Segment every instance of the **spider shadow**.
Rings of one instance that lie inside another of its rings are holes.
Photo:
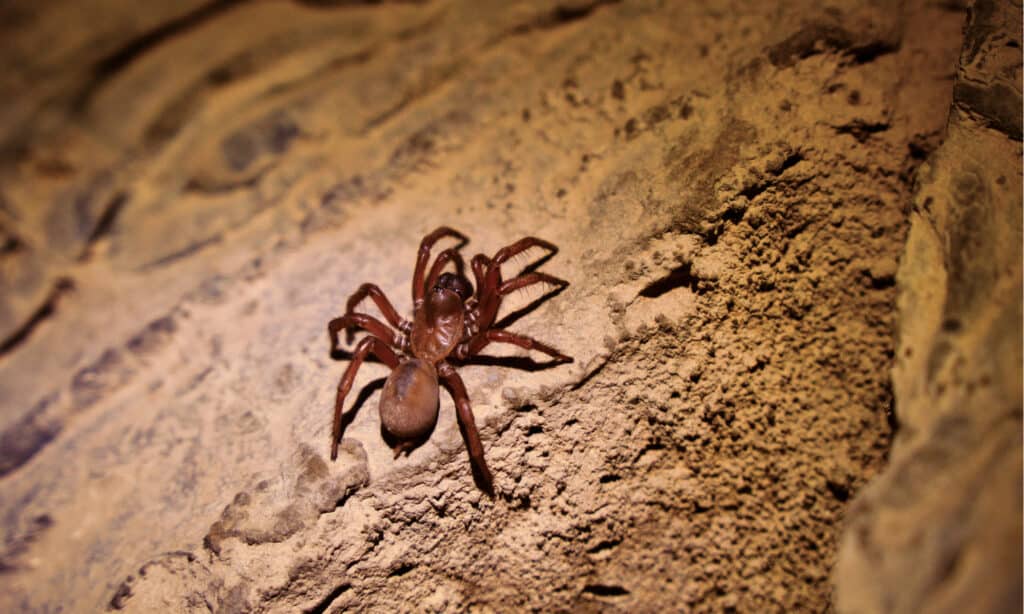
[[[518,276],[534,272],[550,260],[557,254],[558,250],[553,251],[548,251],[536,260],[525,266],[517,275]]]
[[[339,442],[343,438],[348,426],[354,421],[355,417],[358,412],[373,393],[383,388],[387,378],[383,377],[372,381],[362,388],[348,411],[342,414],[339,436]],[[352,353],[348,353],[350,358]]]
[[[463,360],[448,360],[455,367],[470,366],[493,366],[516,369],[528,372],[534,372],[546,370],[564,364],[564,362],[555,359],[538,362],[527,356],[494,356],[478,354]]]
[[[329,355],[332,360],[345,361],[351,361],[354,355],[353,351],[338,348],[331,350]],[[371,353],[364,358],[364,363],[384,364],[381,360]],[[386,379],[386,375],[382,380]]]
[[[542,266],[554,257],[558,252],[557,247],[554,251],[546,252],[534,261],[528,263],[519,270],[516,274],[505,280],[512,279],[535,272]],[[489,261],[493,259],[483,254],[478,254],[478,256],[482,256]],[[509,262],[504,263],[507,264],[512,264],[516,262],[516,258],[514,258]],[[475,290],[479,293],[479,287]]]
[[[559,286],[550,289],[524,306],[505,315],[494,323],[491,328],[500,329],[504,329],[521,319],[535,310],[542,304],[548,300],[562,293],[568,286]]]
[[[343,438],[348,426],[354,421],[355,417],[372,395],[383,388],[387,380],[386,376],[371,381],[360,390],[349,410],[341,415],[340,437]],[[403,451],[407,454],[427,441],[434,430],[433,426],[429,432],[413,441],[404,441],[397,439],[385,430],[382,423],[380,429],[382,438],[392,450],[397,450],[396,457]]]

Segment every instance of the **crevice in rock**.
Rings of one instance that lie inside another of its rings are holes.
[[[600,6],[614,4],[620,2],[620,0],[598,0],[593,3],[579,6],[557,6],[552,13],[553,20],[552,25],[562,25],[588,17],[592,13]]]
[[[624,596],[630,594],[630,591],[620,585],[598,584],[587,584],[584,588],[582,593],[600,597],[611,597]]]
[[[403,563],[389,573],[389,577],[401,577],[414,570],[417,566],[407,563]]]
[[[0,258],[9,257],[25,250],[26,246],[23,240],[18,236],[0,226],[0,252]]]
[[[685,286],[695,293],[700,294],[704,292],[698,288],[699,280],[692,272],[692,263],[686,263],[673,270],[667,275],[652,282],[639,292],[639,296],[647,298],[658,298],[672,291]]]
[[[794,152],[789,155],[776,167],[767,169],[772,175],[779,176],[781,175],[786,171],[805,159],[802,154],[798,152]]]
[[[854,137],[859,143],[863,143],[874,134],[886,131],[891,127],[887,122],[871,122],[855,121],[848,124],[833,126],[837,134],[848,134]]]
[[[53,394],[41,400],[21,419],[0,434],[0,478],[20,467],[57,436],[63,426],[59,422],[45,419],[46,411],[57,399],[57,394]]]
[[[305,610],[305,614],[322,614],[327,611],[331,604],[352,587],[347,583],[339,586],[334,589],[312,608]]]
[[[211,245],[218,243],[222,241],[222,236],[219,234],[200,241],[195,242],[175,252],[152,261],[141,266],[140,269],[144,271],[165,266],[173,262],[189,256]]]
[[[610,550],[621,544],[622,539],[611,539],[607,540],[603,540],[586,551],[590,554],[596,554],[606,550]]]
[[[80,262],[90,259],[95,245],[102,238],[110,234],[117,218],[129,198],[122,192],[117,192],[110,200],[102,212],[86,242],[79,258]]]
[[[864,64],[869,63],[885,55],[899,51],[899,44],[893,44],[883,41],[872,41],[862,45],[851,47],[849,52],[856,64]]]
[[[848,54],[856,64],[869,63],[884,55],[897,52],[899,48],[899,42],[874,39],[860,40],[863,36],[831,23],[811,23],[782,41],[768,48],[767,54],[772,64],[783,68],[792,66],[803,59],[829,51],[833,51]]]
[[[99,89],[125,67],[149,51],[167,40],[216,17],[220,14],[246,0],[213,0],[191,12],[169,21],[147,32],[141,34],[95,64],[93,71],[93,76],[72,103],[72,108],[77,112],[82,112],[87,108],[92,98]]]
[[[492,46],[511,36],[517,36],[531,33],[540,30],[549,30],[574,23],[590,16],[599,8],[608,5],[617,4],[622,0],[594,0],[596,1],[578,6],[564,6],[560,5],[545,13],[537,16],[529,21],[515,25],[510,29],[494,38],[486,47]]]
[[[841,502],[846,502],[850,496],[849,488],[846,485],[830,480],[826,482],[828,489],[835,499]]]
[[[413,90],[406,93],[398,102],[369,118],[359,132],[360,136],[364,136],[374,129],[386,123],[419,100],[425,98],[456,76],[463,68],[463,64],[454,64],[448,66],[437,76],[429,80]]]
[[[739,192],[739,196],[743,196],[752,201],[758,196],[763,193],[769,188],[771,184],[766,182],[759,182],[746,187]],[[722,215],[723,219],[736,209],[731,208]],[[742,217],[742,212],[740,212],[740,217]]]
[[[241,180],[214,185],[211,185],[199,179],[193,178],[188,181],[183,187],[183,191],[203,195],[209,196],[227,193],[232,191],[252,189],[256,187],[266,174],[274,168],[274,164],[268,164],[251,176]]]
[[[0,357],[14,350],[20,345],[25,342],[38,326],[54,314],[61,298],[66,294],[74,289],[74,281],[66,277],[60,277],[55,283],[53,288],[47,297],[31,316],[17,329],[0,344]]]
[[[723,212],[720,216],[720,220],[733,224],[737,224],[744,218],[746,211],[746,207],[730,207]],[[766,183],[762,192],[769,187]]]

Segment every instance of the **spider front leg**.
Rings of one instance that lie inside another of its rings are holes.
[[[541,247],[547,250],[552,255],[558,252],[558,247],[547,241],[534,237],[526,237],[514,243],[499,250],[489,264],[488,271],[488,278],[496,274],[500,265],[517,255],[534,247]]]
[[[503,282],[498,278],[499,284],[497,288],[484,296],[474,305],[470,321],[474,323],[476,330],[485,330],[493,324],[498,312],[503,297],[517,290],[536,284],[542,283],[560,289],[568,286],[569,282],[544,273],[533,272],[521,275],[510,280]]]
[[[443,237],[449,236],[457,238],[459,242],[455,249],[462,247],[469,240],[464,235],[448,227],[439,227],[422,239],[418,252],[412,283],[412,293],[415,307],[422,302],[425,293],[424,282],[424,277],[431,250],[434,244]]]
[[[517,290],[536,284],[546,284],[559,290],[568,286],[569,282],[544,273],[533,272],[521,275],[510,280],[500,283],[496,290],[490,293],[486,302],[476,311],[475,316],[479,329],[486,329],[493,324],[503,297]]]
[[[479,315],[478,308],[483,297],[482,294],[484,287],[487,266],[489,265],[490,261],[487,257],[482,254],[478,254],[471,259],[471,268],[473,272],[475,284],[473,296],[466,303],[470,316],[470,322],[475,322]]]
[[[471,408],[467,391],[461,378],[452,366],[446,362],[441,362],[437,367],[437,371],[442,381],[449,391],[455,403],[458,421],[470,457],[472,471],[479,486],[489,494],[493,496],[492,476],[487,466],[482,445]]]
[[[361,340],[357,346],[351,361],[344,374],[339,382],[334,410],[331,449],[331,461],[336,460],[339,443],[342,435],[342,412],[344,401],[350,390],[356,374],[368,355],[372,353],[391,369],[395,369],[399,363],[398,357],[382,340],[375,337],[370,336]]]
[[[478,294],[481,298],[477,308],[478,316],[477,320],[482,328],[486,328],[494,319],[500,304],[502,282],[500,269],[501,265],[517,255],[534,247],[541,247],[548,250],[553,255],[559,250],[554,244],[535,237],[526,237],[514,243],[499,250],[491,260],[487,262],[482,284],[478,282]],[[531,275],[544,275],[537,273],[532,273],[515,278],[505,283],[511,283],[518,279],[527,278]],[[476,258],[474,258],[474,274],[477,275]],[[556,285],[567,284],[561,280],[557,280]],[[536,283],[542,279],[523,284]]]
[[[476,296],[479,298],[484,287],[487,270],[490,264],[490,259],[482,254],[478,254],[471,259],[471,266],[474,276],[477,291]]]
[[[454,353],[457,359],[463,360],[477,354],[491,342],[511,344],[529,350],[535,350],[548,355],[560,363],[573,363],[574,359],[563,354],[554,348],[532,338],[500,329],[490,329],[457,346]]]
[[[353,314],[357,305],[367,297],[371,298],[387,321],[394,327],[406,334],[411,327],[411,323],[401,318],[389,300],[376,284],[364,283],[348,298],[345,315]],[[355,328],[351,327],[346,329],[346,339],[349,344],[353,341]]]
[[[560,288],[568,286],[570,282],[544,273],[535,272],[522,275],[502,283],[498,288],[497,292],[498,296],[505,296],[516,290],[538,283],[545,283]]]

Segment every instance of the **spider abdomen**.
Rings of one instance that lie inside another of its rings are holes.
[[[413,358],[398,365],[387,379],[382,392],[379,409],[382,425],[388,433],[401,440],[414,440],[424,436],[433,428],[438,416],[439,392],[436,370],[432,364],[421,359]]]

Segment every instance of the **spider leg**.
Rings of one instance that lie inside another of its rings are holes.
[[[553,254],[558,252],[558,247],[547,241],[534,237],[526,237],[514,243],[499,250],[495,255],[491,262],[487,273],[490,274],[499,266],[513,257],[525,251],[534,247],[541,247]]]
[[[490,329],[457,346],[454,353],[457,359],[465,359],[478,353],[491,342],[512,344],[528,350],[535,350],[548,355],[562,363],[570,363],[575,360],[571,357],[567,356],[550,346],[526,336],[499,329]]]
[[[346,315],[353,314],[356,306],[367,297],[371,298],[387,321],[394,327],[403,332],[408,332],[412,324],[401,318],[389,300],[376,284],[364,283],[349,297],[346,307]],[[349,344],[353,341],[354,329],[350,327],[346,329],[346,339]]]
[[[472,258],[471,263],[471,267],[474,275],[476,290],[476,295],[479,300],[480,294],[483,287],[486,274],[486,269],[490,263],[490,259],[481,253]]]
[[[558,287],[565,287],[569,285],[569,282],[547,274],[534,272],[522,275],[502,283],[498,288],[497,292],[499,296],[505,296],[516,290],[538,283],[544,283]]]
[[[439,276],[449,262],[454,262],[459,275],[463,277],[465,266],[461,255],[456,248],[451,248],[445,250],[439,254],[430,270],[424,285],[424,291],[427,291],[435,285]]]
[[[372,335],[400,350],[402,349],[405,339],[404,335],[389,328],[384,323],[369,315],[360,313],[351,313],[330,321],[328,325],[328,331],[331,343],[331,353],[338,349],[338,331],[343,330],[362,329],[366,330]]]
[[[479,308],[475,310],[473,322],[477,323],[478,329],[486,330],[493,324],[500,306],[501,298],[515,291],[535,284],[542,283],[553,286],[557,289],[567,287],[569,282],[544,273],[533,272],[521,275],[510,280],[502,282],[499,276],[499,286],[487,296],[489,300],[479,303]]]
[[[490,259],[481,253],[472,258],[471,263],[475,284],[473,296],[466,302],[467,314],[466,322],[469,334],[475,334],[475,330],[479,330],[476,325],[480,315],[480,309],[485,298],[484,294],[485,290],[486,270],[490,263]]]
[[[475,326],[475,330],[486,330],[493,325],[501,303],[501,298],[519,289],[538,283],[543,283],[553,287],[556,291],[568,286],[569,282],[547,274],[534,272],[521,275],[510,280],[502,282],[500,276],[498,280],[500,285],[488,296],[492,299],[485,304],[481,301],[472,305],[472,313],[469,319]],[[547,297],[541,297],[537,301]]]
[[[485,461],[483,449],[470,404],[467,391],[462,379],[451,365],[446,362],[441,362],[437,367],[438,374],[444,384],[448,389],[455,403],[458,421],[471,461],[472,470],[478,485],[489,494],[493,496],[492,476]]]
[[[350,390],[356,374],[367,356],[371,352],[390,368],[395,369],[399,363],[398,356],[380,339],[370,336],[361,340],[357,346],[352,359],[344,374],[339,382],[334,410],[331,449],[331,461],[336,460],[338,448],[342,435],[342,411],[345,398]]]
[[[424,295],[424,276],[432,247],[437,241],[446,236],[450,236],[459,239],[456,250],[469,241],[464,235],[448,227],[440,227],[423,238],[418,251],[412,284],[412,291],[414,306],[420,305]]]
[[[478,314],[477,320],[483,329],[490,325],[496,315],[500,302],[500,286],[502,285],[500,268],[502,264],[518,254],[534,247],[541,247],[548,250],[552,254],[557,253],[558,249],[554,244],[535,237],[527,237],[499,250],[487,265],[486,271],[480,294],[482,298],[477,308]]]

